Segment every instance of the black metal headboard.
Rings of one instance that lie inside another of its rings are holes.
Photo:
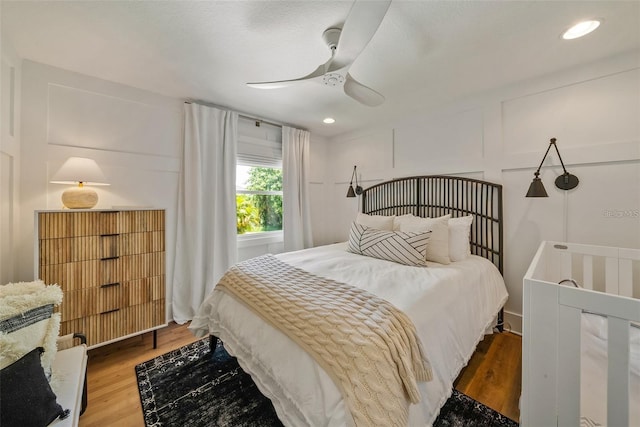
[[[362,195],[362,213],[378,215],[396,215],[411,214],[423,217],[435,217],[450,214],[454,217],[473,215],[470,241],[472,253],[487,258],[495,264],[501,273],[503,273],[503,244],[502,185],[474,179],[449,176],[418,176],[401,178],[381,183],[365,189]]]

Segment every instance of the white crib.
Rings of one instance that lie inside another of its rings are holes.
[[[553,242],[542,242],[523,280],[523,352],[521,414],[521,425],[526,427],[595,425],[628,426],[638,421],[640,410],[640,381],[638,375],[640,330],[637,326],[640,319],[640,250]],[[602,379],[588,381],[590,372],[585,373],[585,367],[594,364],[584,359],[594,338],[589,335],[584,320],[593,321],[594,318],[601,322],[602,336],[598,337],[602,347]],[[594,396],[601,400],[600,421],[583,415],[594,407]],[[602,391],[595,385],[602,381]]]

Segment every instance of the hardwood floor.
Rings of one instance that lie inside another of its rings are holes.
[[[507,332],[487,336],[478,346],[470,361],[460,374],[454,383],[456,389],[491,408],[516,421],[520,420],[519,401],[521,389],[522,353],[522,340],[520,336]]]
[[[80,418],[79,427],[100,426],[136,427],[144,425],[140,400],[135,373],[135,366],[143,362],[197,340],[187,329],[188,324],[182,325],[171,323],[168,328],[159,329],[157,339],[157,348],[153,350],[152,334],[150,333],[98,348],[89,351],[88,372],[88,405],[86,411]]]
[[[157,349],[152,349],[152,337],[150,333],[89,351],[88,374],[88,406],[86,411],[80,418],[80,427],[99,426],[135,427],[144,425],[140,401],[135,374],[135,365],[197,340],[184,325],[172,324],[168,327],[158,331]],[[519,417],[518,400],[520,395],[521,363],[521,338],[515,334],[504,333],[487,337],[480,343],[469,364],[462,372],[454,384],[458,390],[517,421]]]

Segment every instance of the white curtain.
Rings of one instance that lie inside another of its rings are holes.
[[[197,309],[227,269],[237,261],[235,185],[238,117],[237,113],[193,103],[184,106],[184,147],[179,188],[175,263],[174,267],[172,308],[174,320],[180,324],[192,319]]]
[[[312,236],[308,183],[310,158],[310,150],[309,146],[310,132],[283,126],[282,131],[283,192],[283,221],[284,247],[285,251],[290,251],[304,249],[312,246]]]

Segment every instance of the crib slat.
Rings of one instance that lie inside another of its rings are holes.
[[[560,252],[561,272],[561,276],[563,280],[572,278],[572,257],[571,252]]]
[[[559,323],[558,346],[563,349],[559,354],[558,363],[558,426],[578,426],[580,415],[580,358],[575,356],[580,354],[580,346],[581,310],[569,306],[559,305]]]
[[[619,259],[619,295],[629,297],[633,297],[633,271],[632,269],[633,265],[631,259]]]
[[[583,258],[583,281],[582,286],[586,289],[593,290],[593,256],[589,255],[585,255]]]
[[[613,258],[607,257],[605,263],[605,289],[606,293],[610,294],[619,295],[618,278],[618,258]]]
[[[628,320],[612,317],[608,317],[608,366],[607,399],[607,424],[610,426],[625,426],[629,425],[629,395],[630,391],[629,384],[630,324]]]

